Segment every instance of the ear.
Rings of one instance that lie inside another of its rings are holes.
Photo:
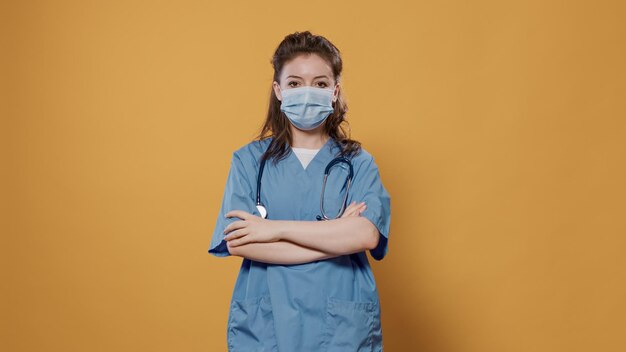
[[[333,98],[333,103],[337,101],[339,93],[340,88],[340,84],[338,82],[335,86]]]
[[[276,81],[273,81],[272,86],[275,94],[279,101],[282,101],[282,97],[281,93],[280,86]]]

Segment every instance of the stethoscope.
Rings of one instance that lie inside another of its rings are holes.
[[[321,193],[320,205],[321,215],[317,215],[316,218],[318,221],[325,220],[331,220],[326,214],[324,210],[324,197],[325,187],[330,170],[336,163],[346,163],[349,168],[349,173],[346,180],[347,184],[346,192],[343,199],[341,208],[335,218],[339,218],[345,210],[348,194],[353,176],[353,167],[351,161],[345,157],[341,156],[335,158],[329,162],[325,169]],[[264,169],[266,159],[262,157],[258,174],[257,179],[256,206],[262,218],[267,218],[267,210],[260,200],[261,186],[261,180]]]

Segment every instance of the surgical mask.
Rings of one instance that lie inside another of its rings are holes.
[[[304,130],[311,130],[321,125],[324,121],[334,110],[332,105],[333,89],[327,89],[308,86],[293,88],[281,90],[282,99],[280,109],[297,128]]]

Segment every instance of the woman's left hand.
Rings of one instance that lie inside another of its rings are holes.
[[[237,217],[243,219],[230,224],[225,228],[224,233],[227,234],[224,239],[229,242],[228,245],[233,247],[255,242],[274,242],[280,240],[276,227],[273,221],[254,215],[242,210],[232,210],[226,214],[226,217]]]

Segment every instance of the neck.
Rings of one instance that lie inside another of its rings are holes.
[[[300,130],[291,125],[290,127],[291,131],[292,139],[292,147],[298,148],[317,149],[321,148],[327,142],[330,137],[324,132],[323,128],[324,124],[315,129],[310,131],[306,131]]]

